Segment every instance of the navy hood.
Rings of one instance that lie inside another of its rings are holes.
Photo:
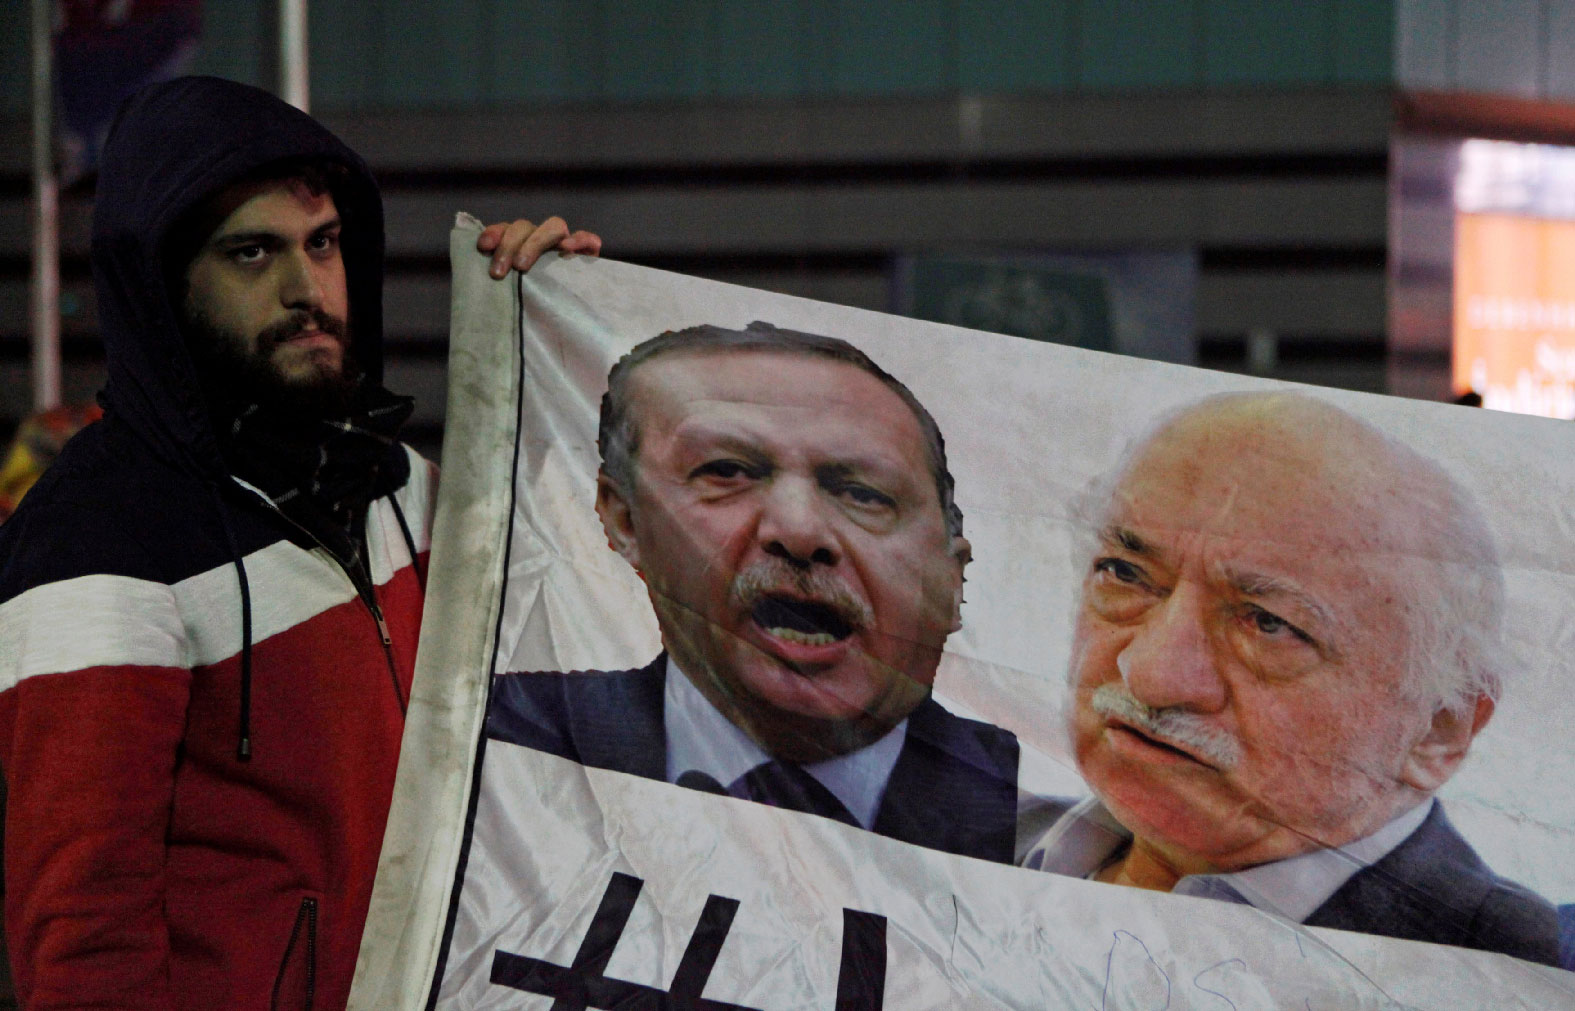
[[[376,183],[363,160],[314,119],[260,89],[213,77],[184,77],[145,88],[123,104],[106,142],[96,191],[91,255],[109,378],[101,397],[107,412],[129,425],[155,452],[180,468],[217,478],[227,473],[212,430],[208,406],[180,331],[176,294],[168,289],[162,255],[172,227],[209,196],[273,163],[309,157],[337,163],[348,169],[349,181],[332,192],[345,225],[340,239],[347,283],[353,353],[371,384],[382,382],[382,266],[384,242],[382,206]]]

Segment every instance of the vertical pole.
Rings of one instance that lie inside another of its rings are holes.
[[[303,111],[309,111],[309,85],[307,0],[280,0],[279,13],[279,48],[280,98]]]
[[[52,0],[31,0],[32,96],[33,100],[32,135],[34,202],[30,312],[32,324],[32,377],[34,409],[43,410],[58,406],[61,400],[60,332],[59,227],[58,186],[53,156],[53,62]]]

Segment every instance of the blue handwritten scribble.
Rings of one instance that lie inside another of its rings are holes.
[[[1153,957],[1146,944],[1134,934],[1123,929],[1113,933],[1113,941],[1107,956],[1107,968],[1100,1011],[1166,1011],[1170,1006],[1171,980]]]
[[[1193,984],[1196,989],[1221,999],[1234,1011],[1238,1011],[1237,1004],[1224,994],[1218,991],[1203,985],[1202,980],[1205,975],[1231,965],[1246,969],[1247,965],[1244,961],[1238,958],[1232,958],[1214,964],[1198,972],[1193,979]]]

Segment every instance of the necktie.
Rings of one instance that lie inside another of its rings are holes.
[[[794,763],[779,761],[770,761],[757,766],[730,785],[727,792],[735,796],[776,807],[822,816],[856,827],[861,827],[850,811],[839,801],[835,795],[810,774]]]
[[[729,795],[728,791],[713,777],[698,770],[690,769],[680,774],[676,781],[676,785],[693,790],[725,796]]]

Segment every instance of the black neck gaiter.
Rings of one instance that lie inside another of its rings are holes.
[[[299,413],[255,402],[243,407],[220,431],[221,449],[233,474],[262,491],[284,515],[306,531],[337,559],[364,593],[370,592],[370,578],[364,563],[365,521],[370,502],[401,487],[409,476],[409,460],[395,435],[413,411],[413,398],[395,395],[379,386],[362,383],[344,417],[303,419]]]

